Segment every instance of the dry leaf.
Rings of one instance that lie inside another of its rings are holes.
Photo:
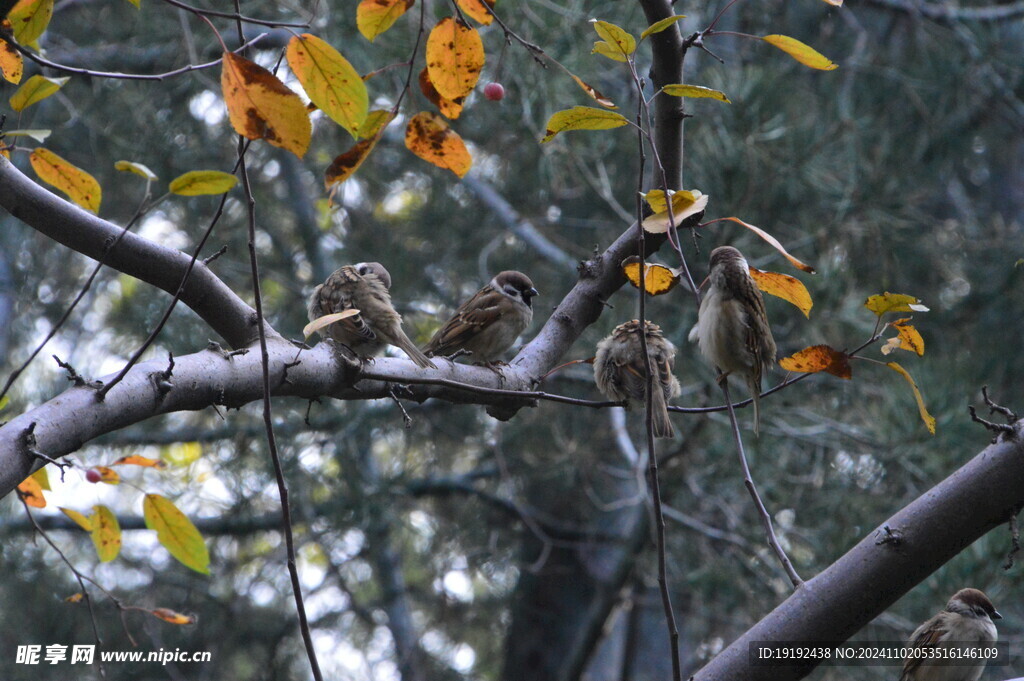
[[[323,328],[343,319],[359,314],[359,310],[350,308],[342,312],[329,314],[318,318],[312,321],[303,328],[303,335],[306,340],[316,332]]]
[[[445,17],[439,21],[431,31],[426,44],[426,53],[427,67],[430,79],[437,91],[446,99],[453,100],[467,96],[475,86],[485,62],[484,47],[478,31],[462,22],[451,17]]]
[[[726,217],[721,219],[735,222],[743,226],[752,231],[775,248],[778,251],[792,264],[799,269],[812,274],[816,272],[815,268],[805,263],[788,253],[779,241],[769,233],[754,225],[745,222],[735,217]]]
[[[584,92],[598,103],[603,106],[609,109],[618,109],[618,107],[608,98],[598,91],[598,90],[570,72],[569,74]]]
[[[306,106],[298,96],[269,71],[253,62],[226,51],[223,55],[221,82],[223,95],[234,131],[249,139],[264,139],[273,145],[288,150],[300,158],[306,153],[311,137],[311,126]]]
[[[23,76],[24,67],[22,55],[7,41],[0,40],[0,72],[5,80],[13,84],[18,84]],[[0,24],[0,30],[12,30],[11,22],[4,18]]]
[[[779,366],[787,371],[803,373],[815,373],[823,371],[841,378],[849,380],[853,376],[848,355],[827,345],[817,345],[808,347],[794,354],[779,361]]]
[[[30,155],[30,162],[35,172],[41,179],[67,194],[74,203],[91,212],[98,213],[102,198],[101,187],[92,175],[70,163],[55,153],[39,146]]]
[[[490,25],[493,20],[492,14],[489,10],[495,5],[494,0],[457,0],[458,6],[467,14],[476,21],[484,25]]]
[[[467,173],[472,165],[472,159],[461,137],[451,129],[443,118],[431,112],[421,112],[410,120],[406,130],[405,141],[406,147],[420,158],[441,168],[449,170],[461,178]]]
[[[17,486],[17,493],[20,499],[24,501],[28,506],[38,508],[45,508],[47,504],[43,494],[42,488],[38,480],[30,475]]]
[[[925,350],[925,346],[923,338],[916,328],[908,323],[911,318],[903,318],[889,323],[893,327],[897,330],[900,349],[907,350],[923,356]]]
[[[196,623],[197,619],[194,615],[186,615],[167,608],[155,608],[149,612],[154,616],[168,623],[179,625],[188,625]]]
[[[911,375],[901,366],[895,362],[888,362],[887,366],[901,375],[911,385],[918,407],[920,416],[931,434],[934,435],[936,431],[936,420],[929,413],[924,403],[922,395]]]
[[[461,97],[454,100],[450,100],[441,95],[436,89],[430,80],[428,69],[425,68],[420,72],[418,81],[421,91],[431,103],[433,103],[446,118],[453,120],[457,119],[461,114],[465,97]]]

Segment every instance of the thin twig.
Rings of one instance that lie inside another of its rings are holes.
[[[296,28],[310,28],[310,22],[299,23],[295,22],[282,22],[270,20],[264,20],[242,15],[236,11],[235,13],[218,11],[194,7],[178,0],[163,0],[168,4],[200,16],[214,17],[232,19],[240,24],[243,23],[273,27]]]

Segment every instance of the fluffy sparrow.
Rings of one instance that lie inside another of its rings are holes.
[[[453,316],[436,333],[424,349],[428,355],[451,355],[461,350],[470,352],[476,361],[492,363],[504,354],[533,320],[532,300],[538,293],[529,277],[519,271],[503,271],[493,277],[491,281],[460,307]]]
[[[944,610],[925,622],[914,631],[907,644],[912,647],[948,647],[957,645],[962,648],[980,648],[996,642],[997,632],[993,620],[1002,618],[986,595],[978,589],[967,588],[959,591],[951,598]],[[978,681],[988,660],[982,659],[971,665],[957,664],[943,664],[942,659],[930,660],[909,655],[904,664],[900,681]]]
[[[387,343],[399,347],[420,367],[436,368],[434,364],[416,347],[403,331],[401,316],[394,310],[389,293],[391,282],[390,274],[379,262],[343,266],[330,275],[324,283],[315,288],[308,302],[308,314],[311,321],[323,316],[353,308],[360,310],[359,314],[334,323],[318,332],[350,347],[359,356],[372,356],[378,354]]]
[[[689,335],[690,341],[697,340],[702,354],[722,372],[719,381],[734,373],[744,379],[752,396],[754,408],[754,433],[758,434],[759,418],[759,400],[764,369],[771,366],[776,357],[776,345],[769,326],[761,293],[750,276],[747,261],[737,249],[724,245],[713,250],[710,257],[710,286],[700,305],[698,320]]]
[[[595,381],[599,390],[610,399],[617,401],[625,401],[628,408],[635,404],[644,405],[646,386],[646,375],[639,320],[631,320],[616,327],[611,334],[598,343],[593,365]],[[680,384],[672,372],[676,350],[673,344],[665,338],[657,325],[647,321],[645,331],[649,357],[655,376],[652,386],[652,406],[654,433],[657,438],[672,438],[674,433],[667,409],[667,401],[680,394]]]

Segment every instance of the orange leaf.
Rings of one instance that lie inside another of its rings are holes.
[[[493,18],[490,8],[494,6],[494,0],[457,0],[458,6],[468,15],[478,22],[484,25],[491,25]]]
[[[70,163],[55,153],[39,146],[30,155],[30,162],[37,175],[43,180],[68,195],[74,203],[91,212],[97,213],[102,199],[102,191],[99,184],[92,175]]]
[[[109,562],[115,559],[119,553],[122,541],[120,528],[116,517],[110,509],[103,505],[97,505],[93,507],[93,512],[89,517],[91,524],[90,534],[98,555],[101,562]]]
[[[400,16],[413,6],[415,0],[362,0],[357,8],[357,25],[360,32],[367,40],[372,41],[391,27]]]
[[[65,602],[72,603],[76,603],[81,602],[84,598],[84,593],[78,592],[72,595],[65,598]]]
[[[112,485],[116,485],[120,483],[120,477],[118,473],[112,469],[104,466],[96,466],[94,469],[100,474],[100,478],[99,482]]]
[[[899,345],[900,349],[906,350],[914,352],[920,356],[924,356],[925,346],[923,338],[916,328],[908,323],[911,318],[903,318],[889,323],[898,331]]]
[[[29,506],[37,508],[45,508],[47,504],[43,494],[42,488],[38,480],[31,476],[29,476],[17,486],[17,491],[19,498]]]
[[[441,168],[450,170],[461,178],[467,173],[472,164],[472,159],[460,136],[450,129],[446,121],[436,114],[429,112],[421,112],[411,119],[406,129],[405,143],[408,149],[421,158]]]
[[[225,51],[223,58],[221,81],[222,89],[230,120],[235,131],[249,139],[264,139],[273,145],[287,150],[301,158],[308,148],[311,135],[311,126],[306,106],[298,96],[269,71],[251,61]]]
[[[171,624],[184,625],[194,624],[198,619],[193,615],[186,615],[167,608],[157,608],[150,611],[152,615]]]
[[[816,272],[815,268],[805,263],[788,253],[778,240],[774,238],[771,234],[754,225],[745,222],[735,217],[721,218],[735,222],[749,229],[771,245],[778,251],[797,268],[812,274]]]
[[[51,19],[54,7],[54,0],[20,0],[13,7],[7,15],[12,27],[15,40],[23,45],[30,45],[36,41],[46,29]]]
[[[430,80],[428,69],[424,68],[419,75],[419,84],[421,91],[428,100],[436,106],[445,117],[454,120],[458,118],[461,114],[465,97],[460,97],[454,100],[450,100],[442,96],[436,89]]]
[[[0,72],[5,80],[14,84],[20,83],[23,73],[23,60],[22,56],[11,44],[6,41],[0,40]],[[11,31],[12,27],[9,20],[5,19],[0,22],[0,30]]]
[[[608,98],[601,93],[595,88],[584,81],[572,73],[568,73],[585,93],[601,105],[609,109],[618,109],[618,107]]]
[[[358,142],[348,150],[335,158],[325,172],[325,188],[333,193],[339,185],[353,175],[366,159],[380,138],[379,134],[371,138],[362,140]]]
[[[111,465],[134,465],[143,467],[166,468],[166,463],[160,460],[136,455],[130,455],[128,456],[122,457],[112,463]]]
[[[870,296],[864,303],[865,307],[873,312],[879,317],[889,312],[908,312],[912,311],[921,312],[926,312],[930,309],[921,304],[919,299],[913,296],[904,294],[895,294],[886,292],[882,294]]]
[[[660,264],[645,263],[644,285],[646,292],[650,295],[654,296],[666,293],[673,289],[679,282],[679,277],[672,269]],[[640,262],[638,256],[630,256],[621,263],[623,271],[633,286],[639,288],[640,280]]]
[[[849,361],[849,356],[845,353],[834,349],[827,345],[818,345],[808,347],[794,354],[779,361],[779,366],[787,371],[803,373],[815,373],[823,371],[847,380],[851,379],[852,373]]]
[[[809,313],[813,305],[811,297],[805,286],[797,279],[791,276],[779,273],[762,271],[756,268],[748,266],[750,274],[760,290],[789,302],[798,307],[809,319]]]
[[[368,96],[365,84],[355,69],[336,49],[318,37],[308,34],[292,37],[287,48],[287,57],[289,65],[313,103],[356,138],[359,128],[366,119],[368,108]]]
[[[448,100],[455,100],[469,94],[475,86],[485,62],[485,55],[482,41],[477,30],[451,17],[445,17],[439,21],[431,31],[427,41],[426,50],[427,67],[431,81],[439,93]]]
[[[901,375],[911,385],[918,407],[920,416],[930,433],[934,435],[936,431],[936,420],[929,413],[924,403],[922,395],[911,375],[901,366],[895,362],[888,362],[887,366]]]

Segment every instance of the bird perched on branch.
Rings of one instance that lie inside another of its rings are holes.
[[[539,294],[529,277],[519,271],[502,271],[461,306],[456,312],[435,334],[424,349],[427,354],[433,356],[441,355],[448,356],[461,351],[471,353],[474,360],[486,363],[495,362],[512,346],[517,338],[531,323],[533,315],[532,299]]]
[[[691,341],[697,340],[703,356],[721,371],[720,382],[735,374],[743,378],[753,399],[755,435],[759,430],[759,401],[764,370],[774,363],[777,349],[768,322],[762,295],[749,273],[748,263],[739,250],[729,246],[722,246],[713,250],[710,257],[709,288],[700,305],[698,320],[688,336]]]
[[[931,658],[924,655],[908,655],[905,660],[900,681],[978,681],[988,660],[984,657],[968,657],[970,650],[989,646],[997,640],[997,631],[993,621],[1002,617],[985,594],[978,589],[966,588],[957,592],[946,605],[945,609],[926,621],[913,632],[907,644],[910,648],[959,648],[964,650],[960,660]]]
[[[373,356],[381,352],[386,343],[401,348],[419,367],[436,368],[434,364],[416,347],[403,330],[401,317],[392,304],[390,295],[391,277],[384,265],[374,262],[343,266],[330,275],[324,283],[315,288],[308,301],[308,314],[311,321],[327,315],[353,309],[359,310],[358,314],[338,321],[318,331],[322,334],[350,347],[359,356]]]
[[[611,400],[626,402],[626,408],[645,404],[647,374],[640,332],[640,320],[631,320],[616,327],[611,334],[598,343],[593,365],[595,381],[599,390]],[[646,321],[645,332],[648,354],[654,378],[652,385],[651,398],[654,434],[658,438],[672,438],[674,433],[667,408],[667,402],[680,394],[680,385],[673,372],[676,347],[664,337],[659,326]]]

